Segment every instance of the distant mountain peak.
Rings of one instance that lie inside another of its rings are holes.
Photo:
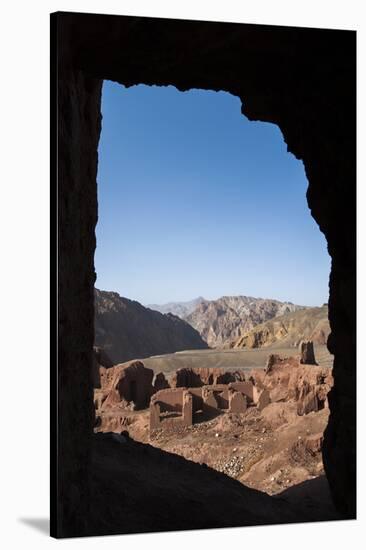
[[[174,302],[170,302],[163,304],[150,304],[146,306],[150,309],[157,311],[164,314],[171,313],[183,319],[187,316],[201,303],[206,302],[206,300],[200,296],[190,301]]]

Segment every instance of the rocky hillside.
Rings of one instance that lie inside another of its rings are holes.
[[[171,313],[183,319],[184,319],[191,313],[192,313],[199,304],[205,301],[203,297],[199,297],[190,301],[182,302],[170,302],[162,305],[154,304],[148,305],[147,307],[165,314],[167,313]]]
[[[258,325],[231,343],[229,347],[236,348],[259,348],[277,344],[289,346],[297,346],[302,339],[311,340],[316,344],[326,344],[330,329],[328,318],[328,306],[307,308],[282,315]]]
[[[203,300],[195,309],[192,313],[185,317],[185,320],[197,330],[210,347],[221,347],[231,341],[238,339],[249,331],[255,326],[277,316],[288,312],[292,312],[303,308],[303,306],[298,306],[288,302],[282,302],[275,300],[256,298],[244,296],[224,296],[217,300],[211,301]]]
[[[121,297],[118,293],[102,291],[95,289],[95,345],[104,349],[114,364],[120,363],[132,359],[136,359],[190,349],[204,349],[208,347],[196,330],[186,322],[178,317],[171,314],[163,314],[145,307],[136,301]]]

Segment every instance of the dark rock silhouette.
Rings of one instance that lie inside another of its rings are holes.
[[[308,364],[317,365],[315,358],[313,342],[311,341],[301,341],[299,345],[300,361],[301,364]]]
[[[281,523],[331,520],[340,518],[332,505],[326,481],[322,491],[318,492],[312,497],[309,490],[305,503],[301,489],[297,497],[295,486],[276,498],[252,489],[231,478],[208,467],[186,460],[181,457],[129,439],[118,440],[117,434],[100,434],[93,435],[92,461],[90,470],[91,480],[90,490],[91,500],[89,535],[147,532],[257,525]]]

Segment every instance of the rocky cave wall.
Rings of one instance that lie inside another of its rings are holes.
[[[100,102],[102,79],[109,79],[128,86],[136,84],[171,85],[182,91],[196,88],[227,91],[241,98],[243,112],[249,119],[270,122],[279,126],[290,151],[304,163],[309,184],[307,199],[312,214],[326,238],[332,261],[330,280],[329,316],[332,333],[327,344],[334,355],[334,387],[330,396],[330,420],[325,436],[323,455],[326,472],[335,504],[344,517],[355,517],[355,345],[356,287],[355,272],[355,50],[356,36],[354,32],[129,17],[58,13],[51,16],[57,50],[57,94],[52,94],[57,107],[58,161],[52,183],[58,190],[58,317],[59,321],[57,443],[59,451],[57,478],[57,504],[54,510],[56,536],[65,536],[85,533],[88,514],[88,461],[93,423],[93,407],[91,375],[93,336],[93,304],[95,229],[97,218],[97,149],[100,131]]]

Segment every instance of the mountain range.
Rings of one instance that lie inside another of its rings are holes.
[[[146,307],[138,302],[122,297],[117,293],[95,289],[95,346],[103,348],[114,364],[134,359],[141,359],[158,355],[171,354],[179,351],[215,348],[225,348],[248,349],[272,346],[278,343],[288,346],[296,345],[302,339],[312,339],[317,344],[325,344],[330,331],[327,306],[311,308],[277,300],[257,298],[245,296],[224,296],[216,300],[207,300],[201,297],[187,302],[174,302]]]
[[[324,305],[321,307],[308,308],[287,313],[265,322],[256,326],[236,340],[230,343],[228,347],[235,348],[247,348],[251,349],[269,346],[273,347],[277,344],[288,346],[297,346],[301,340],[308,339],[312,340],[315,344],[326,344],[330,331],[330,327],[328,317],[328,307]]]
[[[148,306],[155,307],[160,311],[175,313],[186,321],[199,332],[202,338],[211,347],[221,347],[239,338],[257,325],[284,313],[296,311],[305,307],[303,306],[295,305],[290,302],[282,302],[277,300],[257,298],[245,296],[224,296],[216,300],[206,300],[201,297],[189,302],[175,302],[161,306]]]
[[[170,313],[164,314],[145,307],[138,302],[122,297],[117,293],[95,289],[95,346],[103,348],[111,360],[115,364],[134,359],[141,359],[150,356],[171,353],[188,349],[207,349],[208,345],[194,328],[181,318]]]

